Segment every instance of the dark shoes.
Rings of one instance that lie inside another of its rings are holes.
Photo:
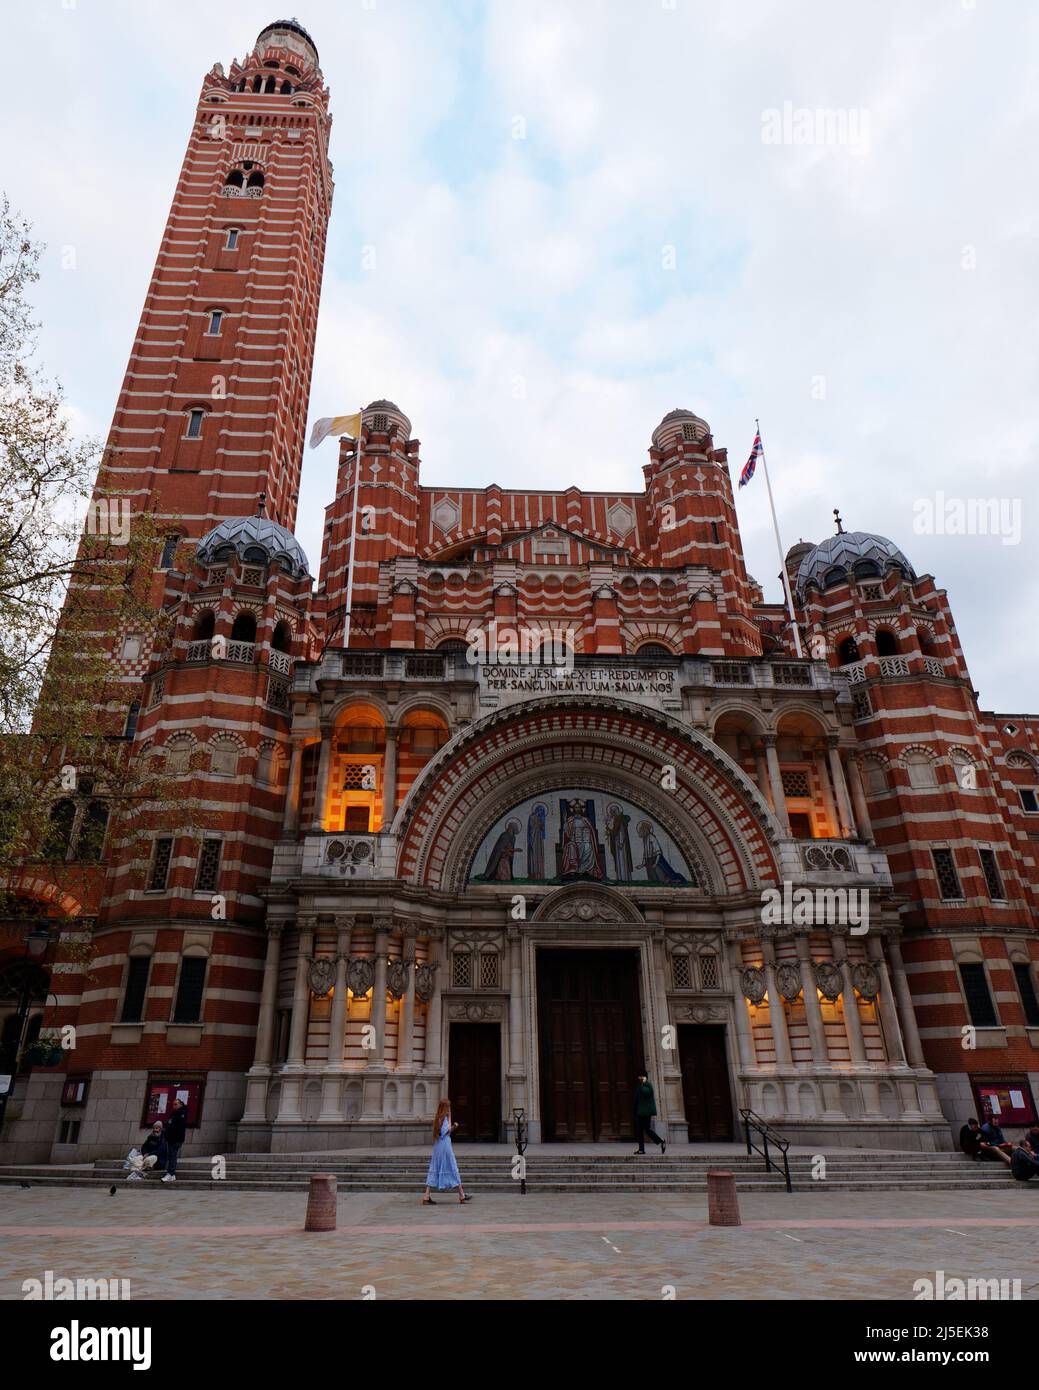
[[[660,1148],[661,1152],[661,1156],[664,1156],[666,1149],[666,1141],[661,1141]]]

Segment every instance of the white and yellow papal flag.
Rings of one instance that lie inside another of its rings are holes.
[[[359,411],[355,414],[321,418],[315,422],[309,443],[311,449],[315,448],[329,436],[333,434],[337,436],[348,435],[355,438],[359,435],[362,421],[362,413]]]

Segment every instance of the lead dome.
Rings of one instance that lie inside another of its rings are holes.
[[[881,577],[891,568],[897,569],[907,578],[915,580],[916,574],[904,552],[890,539],[874,533],[857,532],[839,532],[808,550],[801,560],[795,585],[798,598],[802,600],[809,585],[825,590],[852,577],[859,579]]]
[[[264,516],[230,518],[220,523],[203,537],[196,548],[196,559],[206,564],[229,558],[229,550],[243,560],[267,564],[280,561],[294,578],[303,578],[309,574],[309,565],[305,553],[294,535],[283,526]]]

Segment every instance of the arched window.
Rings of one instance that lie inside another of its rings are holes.
[[[225,249],[230,250],[236,250],[237,247],[240,229],[236,228],[228,228],[225,245]]]
[[[844,569],[839,567],[834,567],[827,571],[824,576],[823,583],[825,588],[829,588],[844,583],[847,577]]]
[[[100,861],[108,822],[108,810],[102,801],[90,801],[82,821],[77,846],[77,858],[84,862],[95,863]]]
[[[245,177],[242,171],[237,169],[231,171],[227,176],[225,180],[225,187],[234,187],[240,189],[244,187],[244,183]]]
[[[264,79],[263,79],[262,75],[257,75],[253,81],[253,92],[258,93],[262,91]]]
[[[904,756],[903,760],[908,772],[910,787],[918,789],[937,787],[937,777],[934,762],[927,753],[920,751],[909,751]]]
[[[224,311],[220,309],[212,309],[208,311],[208,321],[206,330],[206,334],[211,336],[220,334]]]
[[[249,174],[247,184],[247,188],[252,189],[262,189],[265,183],[265,179],[263,173],[259,171],[255,171]]]
[[[280,91],[284,95],[291,95],[293,90],[292,84],[287,80],[283,80]]]
[[[231,633],[231,640],[252,643],[256,641],[256,618],[251,612],[243,611],[237,615],[234,621]]]
[[[212,774],[220,776],[235,776],[238,770],[239,750],[237,744],[227,739],[222,739],[215,742],[211,755],[210,765]]]
[[[655,643],[649,642],[644,644],[637,649],[636,655],[641,658],[652,659],[670,659],[673,655],[672,650],[660,643]]]
[[[272,76],[267,78],[265,86],[265,94],[273,94],[276,92],[277,84],[277,79]]]
[[[49,825],[44,845],[45,858],[65,860],[70,852],[74,824],[76,815],[76,805],[71,799],[62,799],[52,807],[49,817]]]
[[[194,748],[194,740],[190,735],[183,734],[175,736],[166,742],[166,770],[171,775],[181,774],[189,771],[191,758]]]
[[[197,439],[201,437],[205,412],[202,408],[196,407],[187,412],[185,433],[184,437],[188,439]]]
[[[928,629],[924,628],[916,628],[916,634],[918,643],[921,653],[925,655],[933,654],[934,650],[934,643],[931,635]]]
[[[860,659],[859,649],[856,640],[853,636],[848,636],[841,641],[838,647],[838,660],[841,665],[852,663]]]
[[[211,609],[207,609],[201,613],[196,621],[192,640],[207,640],[213,638],[215,625],[215,612]]]
[[[879,656],[889,656],[898,654],[898,644],[894,635],[889,629],[878,629],[875,634],[877,651]]]
[[[854,565],[853,570],[856,577],[861,579],[880,577],[881,572],[879,566],[875,561],[867,559],[857,561]]]
[[[272,638],[272,649],[285,653],[290,651],[292,636],[290,625],[285,621],[280,621],[276,626]]]

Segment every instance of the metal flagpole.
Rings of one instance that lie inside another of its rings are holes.
[[[363,430],[363,407],[359,414],[359,422],[355,448],[352,509],[351,516],[350,551],[346,596],[346,609],[344,621],[344,648],[349,646],[351,624],[352,594],[355,564],[356,524],[360,483],[361,453]]]
[[[762,441],[760,451],[770,506],[775,536],[781,567],[781,572],[797,657],[802,659],[803,651],[795,613],[784,551],[782,545],[763,443]],[[760,422],[756,419],[756,434],[760,440]]]

